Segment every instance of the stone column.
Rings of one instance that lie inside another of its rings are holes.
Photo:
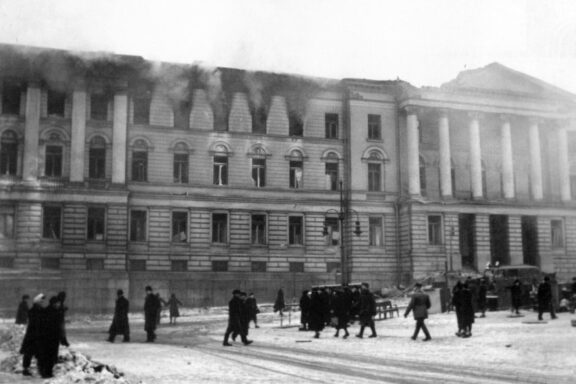
[[[530,160],[530,174],[531,186],[530,186],[533,199],[538,200],[542,200],[543,196],[542,179],[541,150],[540,146],[539,127],[537,119],[530,119],[529,126],[529,134]]]
[[[114,108],[113,131],[112,158],[112,183],[124,184],[126,180],[126,164],[127,158],[126,154],[127,148],[127,131],[128,105],[127,94],[124,92],[119,92],[114,95]]]
[[[413,108],[406,108],[407,116],[407,148],[408,156],[407,160],[408,166],[408,172],[409,194],[413,196],[420,195],[421,191],[420,180],[419,157],[419,140],[418,127],[419,123],[418,121],[417,110]]]
[[[71,122],[72,126],[71,141],[71,160],[70,164],[71,168],[70,177],[70,181],[75,182],[82,182],[84,178],[85,138],[86,118],[86,102],[87,98],[85,89],[81,88],[79,89],[75,89],[73,93]]]
[[[27,87],[26,98],[25,120],[24,149],[23,170],[22,174],[25,181],[32,181],[37,179],[38,175],[38,158],[40,122],[41,100],[41,90],[39,82],[30,82]]]
[[[514,183],[513,159],[511,133],[510,120],[507,116],[502,116],[501,136],[502,158],[502,164],[503,194],[505,199],[511,199],[515,198]]]
[[[451,165],[451,153],[450,144],[449,121],[446,111],[441,111],[439,118],[439,149],[440,159],[439,164],[440,168],[441,194],[442,198],[448,198],[452,197],[453,190],[452,192]]]
[[[568,142],[566,129],[562,127],[557,131],[558,139],[558,147],[559,165],[558,167],[559,171],[561,199],[563,201],[571,201],[570,169],[568,154]]]
[[[479,121],[480,115],[477,113],[470,113],[469,131],[470,141],[470,166],[472,193],[474,199],[479,199],[483,197],[482,174],[481,148],[479,126]]]

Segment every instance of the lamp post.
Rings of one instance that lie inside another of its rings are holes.
[[[334,209],[330,209],[325,212],[325,217],[330,213],[336,214],[339,222],[340,234],[340,258],[341,280],[341,284],[344,285],[350,283],[347,253],[345,241],[346,241],[346,237],[344,233],[345,223],[350,212],[354,213],[356,217],[354,234],[359,237],[362,232],[360,229],[358,214],[355,210],[344,207],[343,187],[343,183],[341,179],[339,182],[340,194],[340,206],[338,211]],[[325,236],[329,236],[328,228],[324,224],[323,235]]]

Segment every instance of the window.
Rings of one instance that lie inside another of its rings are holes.
[[[62,177],[62,161],[63,157],[62,154],[63,150],[62,146],[56,145],[47,145],[45,152],[45,176],[52,177]]]
[[[373,140],[380,140],[382,139],[381,130],[381,115],[369,114],[368,117],[368,139]]]
[[[256,187],[264,187],[266,184],[266,159],[260,158],[252,158],[252,178]]]
[[[224,272],[228,271],[228,261],[212,261],[212,271],[217,272]]]
[[[296,189],[300,189],[302,188],[303,170],[303,162],[301,161],[290,161],[290,176],[289,174],[290,180],[290,188]]]
[[[340,262],[327,262],[326,265],[326,272],[329,273],[335,273],[340,272]]]
[[[174,127],[184,129],[188,129],[190,124],[191,103],[187,100],[179,100],[174,103],[173,111],[174,115]]]
[[[304,263],[302,262],[290,262],[289,265],[289,271],[295,273],[300,273],[304,272]]]
[[[188,232],[187,228],[188,218],[188,212],[172,212],[172,242],[187,242],[187,236]]]
[[[263,107],[258,107],[256,108],[252,108],[252,132],[256,134],[266,134],[266,120],[267,118],[266,113],[266,109]]]
[[[106,164],[106,142],[101,136],[97,136],[92,139],[90,143],[89,154],[89,178],[96,179],[104,179],[106,174],[105,170]]]
[[[12,81],[4,81],[2,88],[2,114],[19,115],[20,113],[20,108],[22,92],[22,86],[18,82]]]
[[[267,268],[267,263],[264,261],[253,261],[251,264],[251,272],[266,272]]]
[[[14,258],[12,257],[0,257],[0,268],[9,269],[13,269],[14,267]]]
[[[212,213],[212,243],[222,244],[226,244],[228,241],[228,214],[224,213]]]
[[[368,163],[368,191],[372,192],[376,192],[381,191],[381,163]]]
[[[376,247],[383,247],[383,238],[382,217],[369,217],[369,246]]]
[[[86,261],[86,269],[89,270],[103,270],[104,268],[104,259],[98,258],[87,258]]]
[[[224,156],[214,156],[213,179],[214,185],[228,185],[228,157]]]
[[[184,272],[188,270],[188,264],[187,260],[172,260],[171,263],[171,270],[175,272]]]
[[[442,243],[441,216],[435,215],[433,216],[428,216],[428,241],[430,245],[441,245]]]
[[[143,210],[132,210],[130,213],[130,241],[146,241],[147,235],[146,231],[147,227],[147,212]]]
[[[329,190],[334,191],[338,190],[338,184],[339,178],[338,165],[340,165],[336,162],[327,162],[325,165],[325,171],[327,186]]]
[[[17,137],[15,133],[10,130],[6,130],[2,135],[0,141],[0,175],[16,175],[17,171],[18,145]]]
[[[47,112],[48,116],[64,117],[65,111],[66,93],[64,92],[53,90],[48,90],[47,95]]]
[[[61,238],[61,207],[51,207],[47,206],[43,208],[43,238],[48,239],[52,239],[56,240]]]
[[[559,248],[563,248],[564,246],[564,237],[563,224],[562,220],[552,220],[551,223],[551,246],[556,249]]]
[[[91,102],[90,116],[92,120],[99,120],[106,121],[108,117],[108,111],[109,97],[104,94],[91,94],[90,100]]]
[[[328,139],[337,139],[338,137],[338,114],[330,113],[326,113],[325,116],[325,137]]]
[[[290,111],[288,116],[289,120],[289,136],[303,137],[303,128],[304,127],[302,118],[301,117],[297,112],[291,111]]]
[[[419,159],[420,189],[420,193],[422,196],[426,196],[427,185],[426,170],[426,164],[423,158],[421,156]]]
[[[254,214],[251,218],[251,237],[253,245],[265,245],[267,241],[266,236],[266,215],[260,214]]]
[[[88,224],[87,233],[87,239],[99,241],[104,240],[105,228],[105,207],[88,207],[88,213],[87,226]]]
[[[133,105],[134,111],[133,120],[134,124],[149,124],[150,114],[150,107],[151,101],[150,97],[146,96],[138,96],[133,99]]]
[[[58,258],[51,257],[49,258],[42,258],[41,261],[41,269],[43,270],[48,269],[57,270],[55,269],[60,269],[60,259]]]
[[[339,222],[338,218],[325,218],[324,226],[326,231],[326,244],[329,246],[335,246],[339,244],[340,237]]]
[[[487,171],[485,166],[482,162],[481,174],[482,180],[482,191],[483,197],[487,198]]]
[[[451,180],[452,196],[456,196],[456,170],[454,166],[452,164],[451,169]]]
[[[9,239],[14,238],[14,208],[7,206],[0,206],[0,240],[5,239]]]
[[[147,267],[146,262],[146,260],[130,260],[129,263],[129,270],[132,271],[146,271]]]
[[[174,183],[186,184],[190,180],[188,179],[189,163],[189,157],[188,153],[175,153],[174,156],[173,171]]]
[[[137,140],[134,144],[132,152],[132,180],[134,181],[147,182],[147,174],[148,152],[148,146],[144,140]]]
[[[289,216],[289,245],[303,245],[303,216]]]

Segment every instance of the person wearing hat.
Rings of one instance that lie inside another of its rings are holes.
[[[244,312],[243,308],[244,304],[241,298],[242,292],[236,288],[232,293],[233,295],[232,299],[229,302],[229,312],[228,325],[224,337],[223,346],[231,346],[228,340],[231,334],[234,333],[240,336],[243,344],[248,345],[252,343],[252,341],[247,339],[243,322],[242,316]]]
[[[146,342],[154,342],[156,338],[155,331],[157,327],[157,321],[158,313],[161,307],[160,301],[157,295],[155,295],[153,291],[151,286],[146,286],[145,290],[146,294],[144,306],[144,311],[145,321],[144,328],[147,334]]]
[[[60,344],[64,345],[65,340],[62,337],[62,323],[61,298],[54,296],[49,299],[49,305],[45,311],[45,321],[43,325],[44,331],[44,335],[43,342],[41,343],[39,363],[39,372],[43,378],[49,378],[53,377],[53,368],[58,360],[58,353]]]
[[[34,356],[37,360],[38,366],[42,365],[40,356],[41,346],[43,341],[46,310],[47,305],[44,294],[41,293],[34,297],[32,306],[28,313],[28,325],[20,348],[19,353],[23,355],[23,370],[22,374],[25,376],[31,376],[30,368],[32,359]]]
[[[549,276],[545,276],[543,282],[539,284],[538,289],[537,297],[538,301],[538,320],[543,320],[542,317],[543,312],[549,311],[552,319],[556,319],[555,309],[553,302],[552,289]]]
[[[248,326],[251,321],[253,321],[254,322],[255,328],[259,328],[258,324],[257,323],[257,314],[261,312],[260,311],[258,307],[257,302],[253,293],[251,291],[246,300],[246,305],[248,309]]]
[[[368,283],[362,283],[361,288],[360,298],[359,305],[359,310],[358,314],[361,326],[359,334],[355,336],[362,339],[364,330],[367,326],[371,328],[372,334],[368,337],[373,338],[377,337],[374,321],[373,317],[376,315],[376,305],[374,297],[370,291]]]
[[[405,312],[404,317],[406,318],[411,311],[413,311],[413,316],[416,321],[416,325],[412,340],[416,340],[420,330],[421,328],[426,336],[424,341],[428,341],[432,339],[427,328],[424,322],[428,315],[428,312],[427,312],[431,305],[429,296],[422,291],[422,285],[419,283],[415,283],[415,291],[407,308]]]
[[[109,336],[108,341],[113,343],[115,338],[117,334],[123,334],[123,342],[130,342],[130,333],[128,316],[129,308],[129,301],[125,298],[121,289],[117,289],[117,297],[115,305],[114,316],[111,325],[109,329]]]
[[[66,294],[66,292],[62,291],[61,291],[56,296],[60,303],[59,307],[58,305],[58,310],[60,313],[61,325],[60,323],[61,329],[61,344],[64,346],[69,347],[70,345],[68,341],[66,336],[65,323],[65,316],[66,312],[69,308],[65,306]]]
[[[19,304],[16,315],[15,324],[26,325],[28,321],[28,316],[29,306],[28,302],[29,298],[29,295],[23,295],[22,298],[21,302]]]

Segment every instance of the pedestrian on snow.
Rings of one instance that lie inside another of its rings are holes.
[[[451,302],[455,312],[457,321],[458,331],[456,332],[456,336],[460,337],[465,334],[462,314],[462,310],[463,294],[462,295],[463,288],[463,284],[459,280],[453,288],[452,293],[452,302]]]
[[[146,294],[144,306],[144,311],[145,321],[144,328],[147,334],[146,342],[154,342],[156,338],[155,330],[157,329],[158,315],[161,309],[161,304],[158,296],[153,293],[151,286],[146,286],[145,290]]]
[[[480,317],[484,318],[485,316],[486,309],[487,303],[487,299],[488,283],[485,277],[480,280],[480,282],[478,288],[478,295],[477,299],[478,309],[481,313]]]
[[[571,292],[573,296],[576,295],[576,277],[573,277],[572,279]]]
[[[351,308],[350,315],[351,319],[354,319],[358,317],[359,310],[360,306],[360,292],[358,288],[359,287],[354,287],[352,291],[351,292]]]
[[[340,329],[343,329],[345,333],[342,338],[346,339],[349,335],[349,333],[347,329],[349,320],[349,315],[351,304],[350,298],[345,292],[336,290],[334,293],[333,299],[331,305],[332,309],[332,313],[336,318],[336,322],[335,326],[336,330],[334,337],[339,337]]]
[[[416,340],[420,330],[422,329],[425,335],[424,341],[428,341],[432,339],[427,328],[424,322],[428,315],[428,310],[431,305],[429,296],[422,291],[422,285],[419,283],[415,283],[415,291],[407,308],[405,312],[404,317],[406,318],[411,311],[413,312],[413,316],[416,323],[415,329],[411,340]]]
[[[522,285],[519,279],[516,279],[510,287],[511,299],[511,312],[519,315],[520,313],[520,308],[522,304]]]
[[[330,313],[332,296],[328,289],[324,288],[322,288],[319,292],[322,303],[323,320],[325,325],[330,325],[331,321]]]
[[[233,296],[229,303],[229,313],[228,326],[225,333],[224,337],[223,346],[232,346],[228,341],[231,334],[234,333],[239,334],[244,345],[248,345],[252,343],[252,341],[247,339],[245,332],[245,328],[242,319],[244,302],[243,304],[241,297],[242,292],[236,289],[232,292]]]
[[[280,316],[283,316],[283,312],[285,308],[285,306],[284,293],[282,289],[278,289],[277,296],[273,308],[274,312],[279,312]]]
[[[549,311],[552,319],[556,319],[555,310],[553,300],[551,282],[550,284],[550,279],[547,275],[543,281],[538,287],[538,295],[537,293],[538,301],[538,318],[541,322],[543,312]]]
[[[28,321],[29,302],[29,295],[23,295],[22,298],[21,302],[19,304],[16,315],[15,324],[17,324],[26,325]]]
[[[60,344],[64,345],[65,339],[64,335],[62,334],[63,312],[61,308],[61,297],[55,296],[50,298],[49,305],[45,310],[44,340],[41,346],[40,359],[42,363],[39,366],[40,373],[43,378],[48,378],[53,377],[53,368],[58,360],[58,352]]]
[[[464,283],[462,287],[461,296],[461,318],[463,329],[463,334],[461,334],[461,337],[468,337],[472,336],[471,332],[475,317],[474,313],[473,300],[473,295],[471,290],[467,283]]]
[[[301,331],[306,331],[310,328],[308,327],[309,323],[310,312],[311,304],[311,298],[312,294],[310,291],[304,290],[301,297],[299,302],[301,313],[300,322],[302,326],[298,329]]]
[[[370,291],[368,283],[362,283],[361,288],[359,307],[359,312],[358,314],[361,328],[359,333],[355,336],[362,339],[364,330],[367,326],[371,328],[372,334],[368,337],[373,338],[377,337],[374,321],[373,317],[376,315],[376,305],[374,297]]]
[[[125,298],[121,289],[117,290],[117,296],[113,318],[112,323],[109,329],[109,336],[108,341],[113,343],[116,335],[121,334],[123,335],[123,342],[130,342],[130,333],[128,316],[129,310],[129,301]]]
[[[241,291],[240,297],[242,304],[240,308],[240,322],[242,331],[245,336],[248,337],[249,329],[249,312],[247,304],[247,296],[245,292]],[[240,333],[240,332],[234,331],[232,334],[232,340],[236,342],[236,338]]]
[[[32,356],[36,358],[39,369],[43,363],[41,351],[44,336],[46,312],[47,303],[44,294],[38,294],[33,300],[33,304],[28,313],[28,324],[19,353],[23,355],[23,375],[27,376],[31,376],[30,368],[32,359]]]
[[[176,297],[174,293],[172,293],[170,298],[167,303],[169,307],[170,324],[176,324],[176,318],[180,316],[179,309],[179,305],[183,305]]]
[[[310,302],[309,323],[309,329],[315,332],[314,338],[319,338],[320,332],[324,329],[325,321],[324,323],[325,311],[324,304],[319,291],[313,289],[311,296]]]
[[[56,296],[60,303],[58,307],[58,311],[60,312],[61,326],[61,332],[60,334],[62,339],[61,342],[63,346],[69,347],[70,345],[67,339],[65,327],[65,316],[66,312],[69,308],[65,306],[66,294],[64,291],[60,291]]]
[[[163,299],[160,295],[160,293],[156,293],[156,296],[159,304],[157,313],[156,324],[159,325],[161,320],[162,310],[163,306],[165,306],[169,303]]]
[[[261,312],[260,311],[258,307],[257,302],[255,298],[254,293],[251,292],[246,300],[246,304],[248,311],[248,326],[249,328],[249,324],[252,320],[254,322],[255,328],[259,328],[258,324],[257,323],[257,314]]]

